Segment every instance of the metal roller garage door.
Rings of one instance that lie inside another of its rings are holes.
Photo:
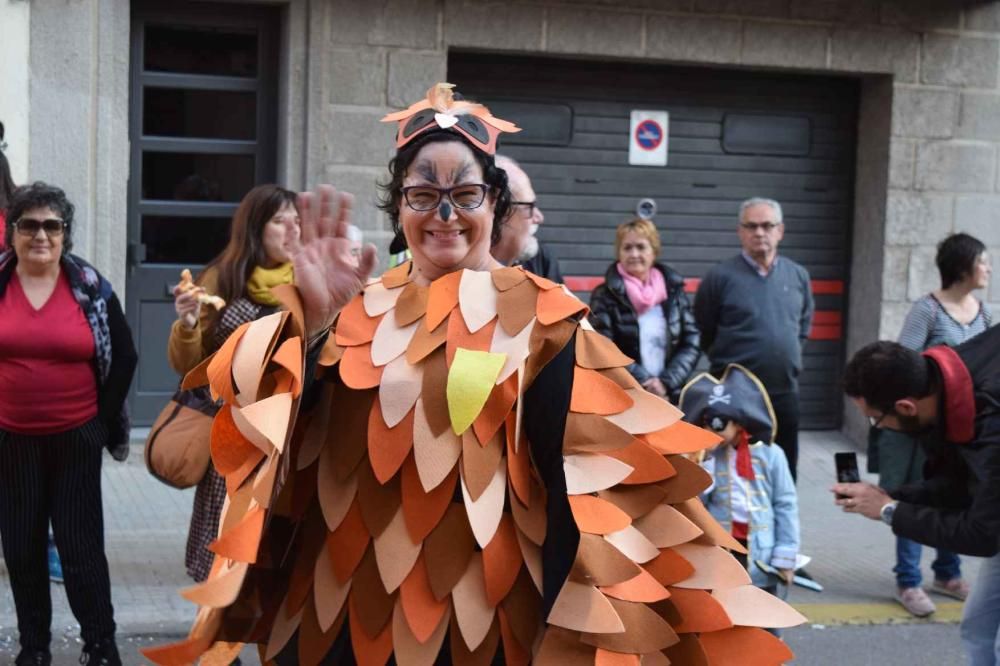
[[[816,76],[523,57],[455,51],[448,59],[449,80],[470,98],[487,102],[498,116],[520,123],[527,131],[504,139],[503,150],[522,163],[532,180],[546,218],[538,237],[557,253],[570,286],[584,297],[599,282],[612,259],[616,225],[633,217],[637,201],[648,196],[659,206],[655,221],[663,236],[663,259],[687,277],[689,292],[711,266],[737,252],[736,218],[739,201],[752,196],[774,197],[783,204],[787,232],[780,251],[807,267],[812,277],[817,313],[805,358],[801,387],[803,428],[839,428],[842,402],[839,387],[844,358],[843,330],[847,294],[858,91],[857,80]],[[629,116],[633,108],[669,111],[669,162],[667,167],[628,166]]]

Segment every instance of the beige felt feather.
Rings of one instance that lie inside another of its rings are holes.
[[[503,512],[506,484],[506,458],[503,458],[496,469],[492,480],[478,499],[473,501],[466,483],[463,472],[461,476],[461,485],[464,502],[470,525],[477,542],[481,548],[485,548],[492,539],[498,527]]]
[[[659,504],[648,513],[633,521],[633,526],[637,529],[658,548],[664,548],[686,543],[700,536],[703,532],[700,528],[671,506],[666,504]]]
[[[659,555],[659,551],[654,544],[633,526],[630,525],[621,530],[605,535],[605,539],[634,561],[641,564],[654,559]]]
[[[492,353],[504,353],[507,357],[503,367],[497,377],[496,384],[501,384],[520,368],[529,355],[530,348],[529,346],[531,333],[537,320],[533,318],[517,335],[511,336],[500,326],[496,326],[490,348]]]
[[[421,548],[421,543],[413,543],[406,526],[402,507],[400,507],[389,524],[383,532],[374,538],[374,545],[376,561],[384,588],[390,594],[396,590],[411,571],[419,556]]]
[[[744,585],[738,587],[714,590],[711,595],[722,607],[735,625],[768,628],[784,628],[796,626],[807,621],[806,617],[773,595],[753,585]]]
[[[445,428],[440,435],[435,436],[427,420],[423,400],[419,399],[415,402],[414,425],[414,441],[413,450],[418,473],[423,488],[427,493],[434,489],[444,480],[454,467],[462,452],[462,438],[454,433],[450,428]]]
[[[370,317],[376,317],[383,314],[393,308],[402,292],[404,288],[387,289],[380,281],[367,285],[363,293],[363,303],[365,312]]]
[[[630,475],[635,470],[631,466],[614,458],[598,454],[581,453],[573,455],[564,455],[564,472],[566,480],[567,492],[572,495],[589,494],[615,486]]]
[[[568,629],[591,633],[619,633],[625,631],[625,627],[607,597],[595,587],[567,580],[564,584],[547,619],[547,623]]]
[[[403,420],[413,407],[422,390],[423,372],[422,365],[411,365],[403,355],[399,355],[385,367],[379,389],[379,401],[384,421],[389,428],[393,428]]]
[[[420,324],[419,320],[403,327],[398,326],[394,317],[383,317],[378,325],[372,342],[371,355],[372,364],[377,367],[382,366],[399,357],[405,353]]]
[[[470,333],[475,333],[497,316],[497,292],[493,284],[491,274],[486,271],[475,271],[463,270],[459,286],[459,305],[463,318]]]
[[[455,612],[455,617],[465,643],[470,650],[475,650],[486,637],[493,622],[495,608],[489,605],[486,595],[482,554],[477,552],[472,556],[464,573],[452,591],[452,596]]]

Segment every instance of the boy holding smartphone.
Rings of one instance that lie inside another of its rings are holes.
[[[735,554],[747,568],[754,584],[776,595],[779,582],[791,585],[800,544],[797,494],[786,457],[781,448],[772,444],[776,433],[776,422],[768,394],[758,378],[740,364],[729,364],[719,380],[706,372],[696,377],[681,391],[680,406],[686,420],[718,434],[724,441],[707,452],[702,464],[713,478],[713,485],[701,495],[703,502],[719,523],[730,530],[732,535],[749,549],[746,557]],[[763,562],[779,572],[780,577],[764,572],[756,563]]]

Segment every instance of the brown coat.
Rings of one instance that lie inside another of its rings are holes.
[[[197,327],[188,330],[178,318],[172,325],[167,347],[167,354],[170,365],[179,375],[184,376],[215,350],[212,331],[219,314],[210,306],[202,306]],[[218,271],[211,267],[201,274],[196,282],[210,294],[216,294],[218,287]]]

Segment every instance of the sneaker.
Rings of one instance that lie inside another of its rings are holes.
[[[63,583],[64,581],[60,558],[54,542],[50,536],[48,547],[48,561],[49,577],[52,582],[59,583]]]
[[[931,591],[963,601],[967,600],[970,590],[970,585],[963,578],[956,578],[946,581],[935,579],[931,587]]]
[[[109,638],[96,643],[85,643],[79,659],[79,663],[85,666],[123,666],[114,638]]]
[[[933,614],[936,610],[935,605],[921,587],[910,587],[908,588],[899,588],[895,598],[908,612],[917,617],[925,617]]]
[[[14,662],[15,666],[50,666],[52,661],[51,654],[48,650],[35,650],[24,647],[19,653]]]

